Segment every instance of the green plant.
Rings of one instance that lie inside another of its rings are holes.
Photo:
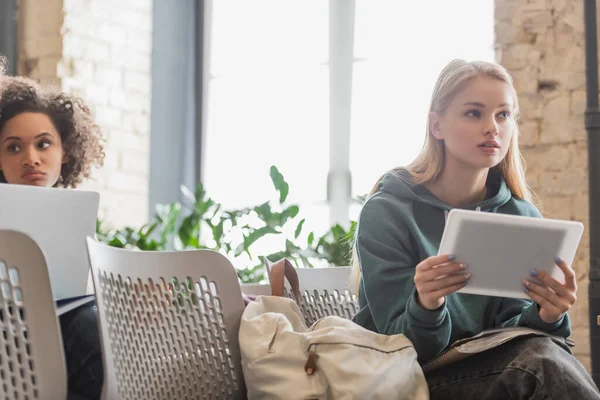
[[[285,257],[291,259],[297,266],[310,267],[318,260],[333,266],[348,266],[352,240],[357,223],[353,222],[348,230],[339,225],[332,226],[325,234],[317,238],[313,232],[303,233],[305,219],[299,219],[300,207],[286,202],[289,192],[289,185],[276,167],[272,166],[269,171],[277,199],[268,201],[253,207],[225,211],[220,204],[208,196],[202,183],[198,184],[193,192],[183,185],[181,189],[186,200],[183,204],[176,202],[166,205],[158,205],[153,216],[148,223],[138,229],[127,227],[116,230],[105,229],[99,220],[97,224],[97,236],[100,241],[114,247],[137,249],[147,251],[160,250],[209,249],[221,252],[231,259],[245,257],[248,267],[238,269],[238,276],[242,282],[261,282],[264,278],[263,256],[272,261]],[[283,245],[279,251],[269,254],[256,254],[255,244],[267,236],[275,236],[282,239]]]

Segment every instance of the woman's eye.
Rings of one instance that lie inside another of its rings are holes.
[[[10,152],[18,152],[20,149],[21,148],[17,145],[15,144],[11,144],[7,146],[7,151]]]
[[[500,113],[499,112],[499,116],[504,119],[506,119],[510,118],[510,114],[511,115],[509,111],[504,111]]]
[[[52,144],[49,141],[45,140],[44,141],[40,141],[38,144],[38,148],[43,149],[49,148],[48,147]]]
[[[481,112],[478,110],[469,110],[466,115],[470,117],[474,117],[477,118],[481,117]]]

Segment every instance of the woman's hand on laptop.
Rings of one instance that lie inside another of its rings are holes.
[[[446,296],[457,291],[465,286],[470,276],[466,271],[466,265],[455,262],[454,256],[443,255],[441,256],[433,256],[424,260],[416,266],[414,280],[418,295],[418,303],[424,308],[428,310],[435,310],[443,305]]]
[[[531,280],[523,280],[524,291],[528,296],[540,306],[539,313],[541,319],[547,323],[553,323],[559,320],[565,312],[569,311],[571,307],[576,301],[577,282],[574,270],[565,262],[557,257],[555,262],[563,272],[565,276],[565,284],[561,283],[543,271],[535,270],[531,270],[531,275],[544,285],[541,285]]]

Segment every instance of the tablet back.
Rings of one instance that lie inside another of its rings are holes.
[[[564,275],[555,263],[555,258],[559,256],[570,264],[573,259],[583,231],[583,224],[573,221],[564,221],[460,210],[451,210],[440,246],[439,254],[454,254],[459,262],[465,263],[472,275],[468,285],[459,292],[506,297],[529,298],[523,291],[522,279],[530,278],[530,269],[542,269],[564,283]]]

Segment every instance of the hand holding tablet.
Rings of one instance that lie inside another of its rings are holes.
[[[463,293],[516,298],[531,298],[540,304],[540,316],[544,319],[550,321],[560,309],[566,308],[568,304],[561,299],[569,299],[576,289],[575,277],[573,271],[569,266],[573,260],[583,232],[583,224],[576,221],[565,221],[454,209],[449,214],[439,249],[439,255],[453,255],[455,264],[466,264],[465,272],[471,274],[467,285],[457,291]],[[527,281],[532,282],[528,285],[523,285]],[[554,296],[561,297],[560,302]]]
[[[414,280],[418,295],[419,304],[426,309],[430,310],[434,310],[444,305],[444,297],[465,287],[471,274],[465,271],[467,265],[455,262],[455,256],[440,255],[429,257],[417,265]]]
[[[534,301],[540,305],[539,315],[544,322],[549,323],[553,323],[559,320],[564,313],[569,311],[571,306],[575,303],[577,287],[576,278],[574,271],[566,262],[557,257],[555,261],[564,274],[565,282],[561,283],[543,271],[532,270],[531,275],[538,279],[534,280],[527,279],[523,280],[524,292]]]

